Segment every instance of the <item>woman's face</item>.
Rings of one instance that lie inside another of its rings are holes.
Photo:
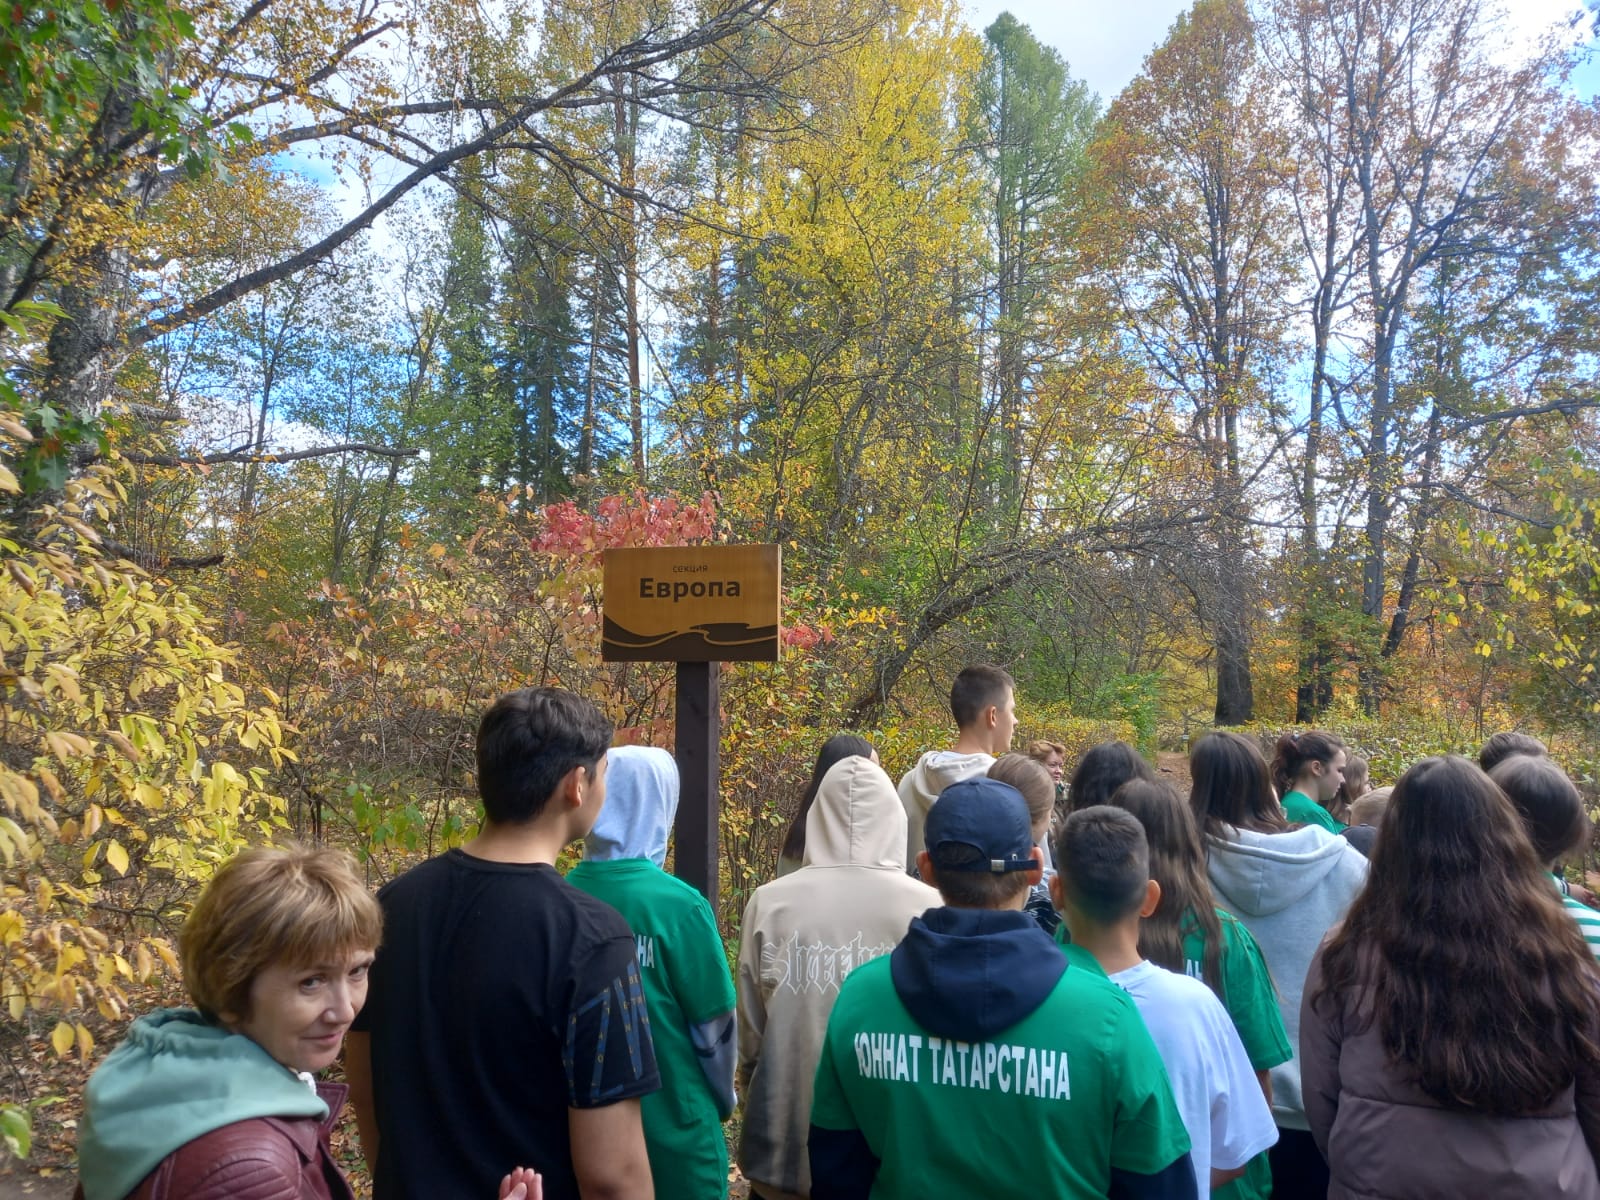
[[[1323,764],[1323,770],[1317,778],[1318,793],[1314,798],[1320,803],[1325,804],[1334,798],[1344,781],[1344,770],[1347,758],[1346,752],[1341,748],[1327,764]]]
[[[1060,753],[1052,751],[1044,760],[1044,764],[1054,782],[1058,784],[1062,781],[1064,773],[1064,756]]]
[[[251,1038],[282,1065],[296,1071],[316,1072],[336,1061],[346,1031],[365,1002],[372,950],[353,951],[333,961],[306,967],[279,963],[262,970],[251,983],[248,1018],[240,1019],[223,1016],[228,1027]]]

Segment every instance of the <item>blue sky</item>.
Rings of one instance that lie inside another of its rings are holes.
[[[1065,58],[1074,77],[1086,80],[1106,104],[1134,77],[1146,55],[1164,40],[1175,17],[1191,5],[1189,0],[963,0],[970,23],[981,32],[1001,11],[1008,11],[1030,27],[1037,38],[1055,47]],[[1513,24],[1530,36],[1536,31],[1546,29],[1581,6],[1574,0],[1509,0],[1507,7]],[[1580,94],[1591,98],[1600,92],[1600,62],[1592,55],[1574,82]]]

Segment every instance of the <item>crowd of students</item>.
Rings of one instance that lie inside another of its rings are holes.
[[[723,1126],[742,1097],[736,1162],[758,1200],[1038,1195],[1053,1197],[1600,1197],[1600,916],[1554,872],[1588,835],[1582,796],[1537,740],[1497,734],[1475,762],[1448,756],[1418,761],[1388,789],[1369,790],[1365,763],[1321,730],[1284,736],[1270,763],[1252,739],[1218,730],[1193,744],[1187,797],[1123,742],[1090,748],[1064,783],[1065,749],[1042,741],[1014,754],[1015,691],[1005,671],[975,666],[953,683],[954,745],[925,753],[895,786],[866,740],[843,734],[824,743],[772,878],[748,898],[732,973],[708,901],[662,869],[679,792],[676,766],[664,750],[610,746],[613,728],[590,702],[558,688],[525,689],[500,698],[482,718],[475,752],[485,819],[477,838],[409,870],[372,897],[337,851],[251,849],[217,870],[179,937],[191,1008],[143,1016],[90,1080],[80,1132],[80,1189],[86,1200],[350,1197],[327,1140],[346,1088],[314,1078],[341,1053],[375,1198],[725,1198],[731,1178]],[[580,840],[583,858],[563,879],[555,863]]]

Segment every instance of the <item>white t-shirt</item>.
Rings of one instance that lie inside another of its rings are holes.
[[[1192,1143],[1191,1155],[1201,1198],[1209,1194],[1210,1169],[1235,1170],[1275,1143],[1278,1137],[1272,1115],[1236,1030],[1220,1001],[1204,983],[1146,961],[1108,977],[1132,996],[1163,1059],[1180,1113]]]

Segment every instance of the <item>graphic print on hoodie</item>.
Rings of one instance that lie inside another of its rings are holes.
[[[965,753],[949,750],[924,752],[913,768],[902,776],[896,791],[907,817],[905,862],[908,870],[914,871],[917,856],[925,847],[924,827],[927,814],[933,803],[946,788],[957,782],[985,774],[997,759],[983,752]]]
[[[1291,1047],[1298,1047],[1301,998],[1310,962],[1328,928],[1340,920],[1367,880],[1368,862],[1349,841],[1314,825],[1272,834],[1230,828],[1227,837],[1207,836],[1208,873],[1218,905],[1236,915],[1257,941],[1277,989],[1281,1014]],[[1271,1069],[1273,1116],[1280,1129],[1308,1130],[1302,1099],[1299,1062],[1297,1057]]]
[[[803,867],[755,890],[743,916],[738,972],[739,1082],[746,1103],[737,1159],[744,1173],[763,1194],[781,1197],[807,1194],[811,1188],[806,1153],[812,1083],[828,1017],[843,981],[854,970],[888,952],[904,937],[911,918],[940,903],[938,892],[905,874],[906,817],[889,777],[867,758],[851,757],[836,764],[825,774],[807,819]]]
[[[710,1200],[728,1193],[728,1163],[721,1123],[734,1111],[735,993],[711,905],[696,889],[662,870],[680,792],[679,772],[670,754],[659,748],[628,746],[609,750],[606,801],[584,847],[585,858],[566,876],[569,883],[617,909],[633,931],[662,1088],[642,1099],[641,1116],[658,1200]]]
[[[816,1077],[810,1147],[814,1173],[812,1200],[873,1196],[877,1200],[925,1200],[929,1195],[992,1196],[1019,1192],[1075,1200],[1111,1195],[1165,1200],[1197,1196],[1189,1141],[1159,1054],[1130,996],[1100,973],[1069,965],[1030,916],[1022,912],[941,907],[913,921],[905,939],[888,958],[868,964],[847,979],[832,1013]]]

